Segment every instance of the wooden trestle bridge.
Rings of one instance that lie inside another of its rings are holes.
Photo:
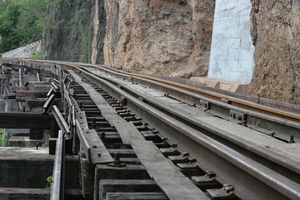
[[[7,99],[16,100],[18,111],[0,112],[0,128],[16,129],[23,128],[31,129],[30,134],[45,135],[45,129],[49,137],[49,154],[52,155],[53,164],[51,168],[53,181],[51,189],[35,188],[6,185],[7,181],[0,180],[0,198],[69,199],[174,199],[178,200],[221,199],[300,199],[300,139],[299,106],[283,103],[254,96],[244,96],[214,89],[184,80],[172,78],[135,74],[101,65],[96,65],[55,61],[42,61],[11,59],[4,59],[1,76],[1,96],[3,100]],[[28,112],[28,99],[32,99],[33,103],[42,102],[37,112]],[[32,91],[32,84],[50,88],[47,92]],[[24,74],[30,74],[25,80]],[[1,160],[5,160],[0,151]],[[33,75],[34,81],[29,80]]]

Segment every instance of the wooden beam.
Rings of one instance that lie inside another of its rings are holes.
[[[28,128],[47,129],[51,129],[51,121],[55,121],[53,114],[47,114],[35,113],[29,112],[31,113],[21,112],[0,112],[0,128]]]
[[[47,93],[49,92],[39,92],[28,90],[16,90],[16,98],[17,102],[24,102],[27,100],[25,99],[29,99],[46,98],[47,97]]]

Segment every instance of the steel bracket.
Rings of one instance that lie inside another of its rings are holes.
[[[224,198],[228,199],[232,198],[236,198],[236,197],[233,191],[234,191],[234,186],[229,184],[224,184],[222,188],[218,189],[208,189],[207,191],[212,198],[215,199],[224,199]]]
[[[230,114],[229,118],[231,122],[232,121],[236,122],[240,124],[242,123],[246,123],[247,119],[247,115],[241,112],[233,110],[230,110]]]
[[[127,99],[123,94],[120,98],[120,102],[121,106],[126,106],[127,104]]]
[[[191,178],[194,182],[199,183],[206,182],[210,182],[214,180],[215,180],[216,175],[215,172],[211,171],[207,171],[205,175],[203,176],[192,176]]]
[[[160,150],[163,154],[165,156],[180,155],[180,153],[178,149],[177,150],[176,145],[172,146],[174,147],[166,148],[160,148]]]
[[[131,117],[122,117],[127,121],[137,121],[142,120],[142,118],[134,116],[129,116]]]
[[[108,166],[113,167],[122,167],[126,166],[126,163],[122,163],[120,160],[120,156],[119,153],[116,152],[114,155],[114,159],[113,163],[108,164]]]
[[[182,170],[198,170],[199,168],[198,164],[195,162],[191,162],[187,163],[177,163],[177,166]]]
[[[201,108],[205,111],[210,109],[210,102],[200,99],[199,102]]]
[[[201,176],[192,176],[191,179],[197,186],[204,190],[208,189],[221,187],[220,183],[215,179],[216,177],[216,176],[215,172],[211,171],[207,171],[205,175]]]
[[[170,156],[168,157],[172,162],[176,164],[179,163],[189,163],[194,162],[197,160],[195,159],[190,157],[189,154],[190,153],[184,152],[178,156]]]

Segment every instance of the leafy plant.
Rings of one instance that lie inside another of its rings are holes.
[[[79,60],[81,62],[89,62],[87,61],[88,57],[88,38],[86,34],[84,35],[82,35],[80,47],[80,51]]]
[[[4,136],[3,135],[3,129],[0,129],[0,146],[4,147],[7,146],[7,141],[6,141]]]
[[[32,53],[32,54],[30,58],[31,59],[37,60],[41,60],[41,56],[42,58],[41,53],[40,51],[35,51],[33,52]]]
[[[52,177],[53,176],[48,176],[46,180],[47,182],[46,187],[45,185],[45,189],[50,190],[52,185],[53,180]]]
[[[50,26],[49,29],[51,33],[52,33],[58,30],[59,28],[57,24]]]
[[[44,148],[48,147],[49,143],[50,142],[46,142],[42,144],[41,147]]]

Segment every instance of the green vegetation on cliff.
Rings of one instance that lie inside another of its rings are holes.
[[[42,43],[42,59],[51,60],[59,60],[77,62],[88,62],[90,58],[88,58],[91,53],[91,42],[93,38],[93,26],[95,0],[54,0],[49,2],[48,9],[46,12],[44,23],[44,27]],[[103,49],[100,46],[99,49]],[[105,25],[102,26],[104,29]],[[104,2],[103,5],[104,8]]]
[[[36,41],[41,40],[42,36],[43,22],[44,15],[48,4],[48,0],[10,0],[6,1],[0,1],[0,34],[1,38],[0,43],[0,53],[2,53]]]

